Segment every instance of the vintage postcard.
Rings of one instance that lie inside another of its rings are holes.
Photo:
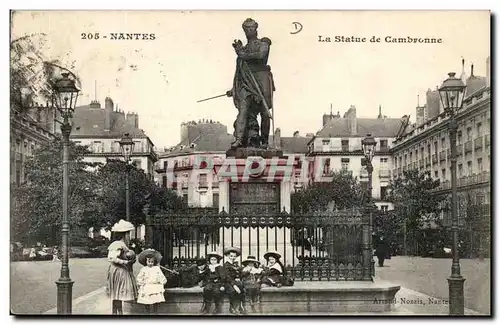
[[[491,12],[485,11],[11,11],[11,15],[10,64],[10,174],[11,189],[10,256],[10,310],[13,315],[233,315],[241,317],[268,315],[491,316],[491,47],[490,40]]]

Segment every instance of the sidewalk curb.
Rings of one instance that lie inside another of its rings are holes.
[[[104,286],[91,292],[85,295],[84,295],[72,300],[72,304],[74,308],[77,304],[78,304],[85,301],[86,300],[98,295],[101,294],[105,293],[106,287],[107,286]],[[42,313],[45,314],[56,314],[57,312],[57,307]]]

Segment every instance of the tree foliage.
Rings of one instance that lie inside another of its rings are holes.
[[[89,227],[96,229],[108,228],[120,219],[125,219],[126,214],[125,181],[127,167],[129,171],[130,205],[131,222],[136,225],[144,223],[145,216],[143,210],[146,199],[150,199],[152,212],[160,210],[181,210],[186,208],[187,204],[171,190],[158,187],[143,170],[137,168],[133,165],[127,166],[123,161],[110,161],[106,164],[86,162],[83,157],[90,152],[87,147],[77,145],[71,142],[69,149],[69,194],[68,211],[72,236],[77,237],[86,236]],[[62,220],[62,193],[63,189],[62,156],[62,142],[58,139],[35,151],[34,155],[26,162],[27,182],[18,187],[13,185],[11,191],[11,232],[14,240],[26,243],[41,241],[48,244],[58,243]]]
[[[60,58],[48,58],[45,54],[51,52],[45,50],[46,44],[46,35],[42,33],[23,36],[10,41],[10,108],[20,112],[24,111],[26,107],[30,106],[35,102],[43,103],[51,101],[53,89],[52,83],[55,79],[60,77],[61,72],[66,72],[70,73],[79,86],[80,82],[79,78],[70,70],[74,69],[74,60],[71,64]]]
[[[361,206],[363,202],[364,190],[357,178],[353,177],[351,172],[345,171],[340,171],[331,173],[331,181],[314,183],[309,186],[305,189],[292,194],[291,199],[292,211],[296,213],[315,211],[324,211],[333,206],[339,209],[344,209]]]
[[[12,236],[18,240],[24,242],[42,241],[47,242],[60,237],[60,233],[62,218],[62,196],[63,186],[62,143],[59,139],[35,151],[34,155],[27,161],[25,166],[27,182],[18,187],[13,184],[11,196],[12,200],[11,221]],[[88,153],[88,148],[70,143],[68,202],[68,211],[71,227],[77,232],[84,231],[99,222],[99,209],[98,198],[94,190],[96,179],[95,174],[89,171],[98,164],[83,161],[83,156]]]
[[[391,226],[393,230],[402,233],[405,226],[408,237],[408,243],[417,239],[417,232],[433,225],[439,227],[441,224],[439,216],[442,211],[442,203],[445,198],[441,195],[434,193],[434,190],[440,185],[440,181],[432,179],[430,172],[420,172],[417,170],[410,170],[403,172],[402,176],[392,180],[389,186],[389,200],[393,202],[394,208],[391,214]]]

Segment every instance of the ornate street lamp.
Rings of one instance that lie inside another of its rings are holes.
[[[68,204],[68,197],[69,177],[68,173],[69,151],[69,138],[72,127],[70,123],[70,119],[73,115],[78,97],[79,90],[75,85],[75,81],[69,78],[69,73],[62,73],[62,78],[55,81],[52,85],[54,90],[53,98],[53,104],[60,114],[63,119],[61,123],[61,130],[63,138],[63,195],[62,242],[62,260],[60,278],[56,281],[57,287],[57,314],[72,314],[72,288],[74,281],[71,280],[69,270],[69,227]]]
[[[458,126],[455,118],[456,112],[462,108],[466,87],[460,79],[455,77],[455,73],[452,71],[439,89],[439,93],[445,113],[450,116],[448,127],[450,139],[451,155],[451,178],[452,198],[451,202],[452,222],[451,226],[453,239],[452,248],[452,262],[451,275],[448,279],[449,289],[449,315],[464,315],[464,283],[465,279],[460,274],[460,267],[458,245],[458,230],[457,195],[457,189],[456,185],[457,179],[457,174],[456,170],[457,158],[456,137]]]
[[[134,148],[134,144],[133,140],[127,132],[119,142],[126,165],[126,220],[130,222],[130,215],[129,192],[129,165],[130,157],[132,153]]]
[[[366,263],[364,266],[365,271],[364,280],[369,280],[371,281],[375,273],[373,256],[372,229],[372,179],[373,167],[372,162],[375,152],[375,148],[377,143],[370,133],[361,141],[364,157],[362,160],[362,165],[366,167],[368,174],[368,192],[365,209],[366,208],[365,216],[369,219],[365,221],[367,225],[364,229],[363,234],[364,255],[363,258]]]

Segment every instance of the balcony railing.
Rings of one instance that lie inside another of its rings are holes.
[[[208,188],[209,186],[208,187],[208,182],[206,181],[200,181],[198,187],[201,188]]]
[[[474,150],[476,151],[480,149],[482,149],[483,145],[483,137],[479,137],[474,140]]]
[[[439,161],[441,162],[446,160],[446,150],[441,150],[443,151],[439,152]]]
[[[182,184],[182,189],[187,189],[189,185],[187,181],[183,181]]]
[[[469,176],[465,176],[457,179],[457,188],[483,183],[490,182],[491,180],[490,172],[486,171],[479,174],[477,174]],[[441,183],[439,187],[435,189],[435,191],[446,190],[451,189],[451,182],[449,181],[445,181]]]
[[[472,141],[467,141],[465,144],[465,154],[472,152]]]
[[[430,166],[431,165],[429,157],[426,157],[425,160],[425,164],[426,166]]]
[[[390,170],[388,169],[380,169],[379,172],[379,177],[382,178],[389,178],[390,176]]]
[[[368,175],[368,170],[367,172],[366,168],[362,168],[360,171],[360,177],[362,178],[366,178],[370,175]]]
[[[438,160],[437,155],[438,154],[433,154],[432,157],[432,162],[433,164],[437,163]]]
[[[485,140],[485,147],[488,147],[486,148],[490,147],[490,134],[488,134],[484,136]]]
[[[422,170],[424,167],[424,159],[420,159],[419,162],[419,166]]]
[[[414,170],[415,169],[418,169],[418,163],[416,160],[415,163],[414,161],[412,165],[414,166],[412,166]]]

